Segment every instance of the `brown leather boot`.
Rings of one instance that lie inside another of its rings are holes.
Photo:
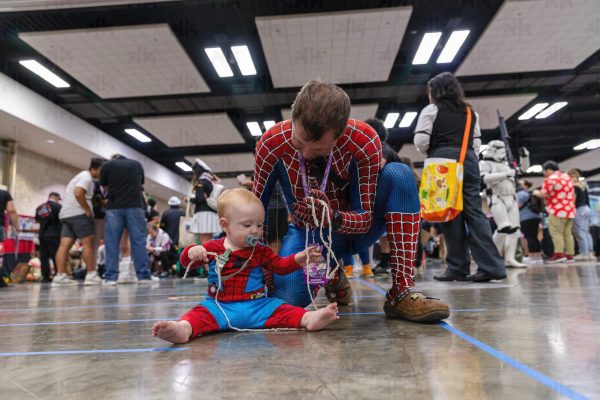
[[[349,305],[352,297],[351,290],[351,286],[344,272],[340,268],[336,273],[333,279],[330,280],[327,285],[324,286],[327,299],[332,303],[336,301],[338,305]]]
[[[389,290],[386,294],[386,299],[383,309],[387,316],[391,318],[400,318],[411,321],[418,322],[436,322],[449,317],[450,313],[449,306],[438,299],[427,297],[419,290],[413,287],[404,289],[397,297],[391,296]]]

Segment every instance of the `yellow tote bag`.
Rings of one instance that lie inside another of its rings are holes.
[[[464,132],[459,160],[443,158],[429,158],[425,160],[419,194],[421,204],[420,209],[422,218],[432,222],[447,222],[453,219],[463,211],[463,194],[462,190],[463,186],[464,162],[468,145],[472,118],[470,107],[467,105],[466,114],[466,123]]]

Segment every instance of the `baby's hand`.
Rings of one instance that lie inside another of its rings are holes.
[[[189,259],[192,261],[200,261],[205,263],[209,262],[207,251],[203,246],[199,245],[198,245],[189,249],[188,254]]]
[[[298,253],[294,257],[296,262],[300,265],[306,265],[308,259],[308,263],[318,262],[321,256],[320,246],[314,245],[309,247],[305,250]],[[308,252],[308,258],[306,257]]]

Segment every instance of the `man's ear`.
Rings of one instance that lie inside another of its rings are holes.
[[[219,221],[220,226],[223,231],[225,231],[229,226],[229,222],[224,218],[220,218]]]

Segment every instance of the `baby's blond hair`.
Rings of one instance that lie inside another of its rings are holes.
[[[226,190],[219,196],[217,204],[217,213],[220,218],[227,218],[227,214],[230,209],[235,206],[236,203],[239,202],[253,203],[261,207],[263,207],[261,200],[249,190],[242,188],[235,188]]]

